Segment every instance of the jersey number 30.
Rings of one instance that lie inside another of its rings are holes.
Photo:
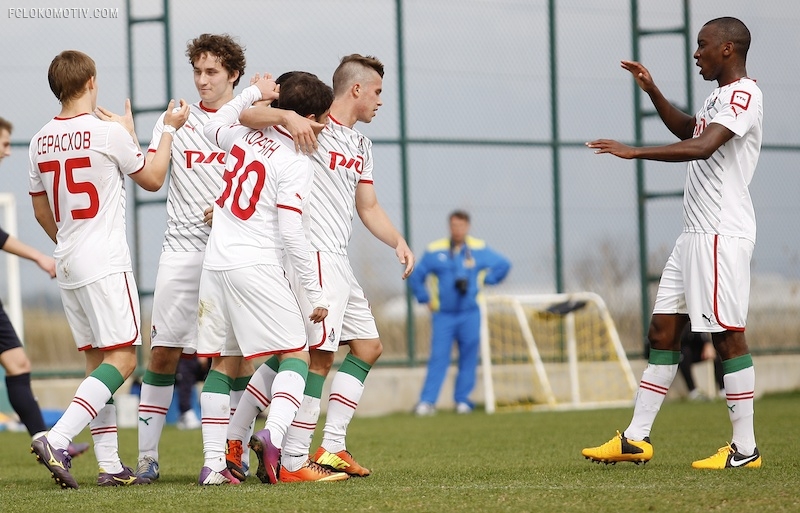
[[[228,154],[235,158],[236,162],[231,170],[225,169],[222,178],[225,183],[225,189],[216,201],[218,207],[223,207],[227,199],[233,194],[230,210],[233,215],[242,220],[247,220],[255,213],[256,207],[266,179],[266,169],[260,161],[253,160],[249,162],[237,179],[238,174],[245,162],[245,152],[241,147],[234,145]],[[252,187],[252,193],[246,206],[242,207],[241,200],[243,189],[243,184],[248,180],[251,173],[255,173],[255,182]]]

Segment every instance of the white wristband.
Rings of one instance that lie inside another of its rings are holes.
[[[163,133],[165,133],[173,135],[175,134],[177,130],[174,126],[167,124],[165,124],[163,129]]]

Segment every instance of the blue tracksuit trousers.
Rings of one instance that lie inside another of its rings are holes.
[[[479,351],[480,331],[480,311],[478,307],[464,311],[458,312],[433,312],[432,317],[432,335],[431,348],[426,377],[421,394],[420,401],[432,404],[436,404],[450,362],[453,340],[458,344],[458,373],[455,385],[454,397],[455,403],[464,402],[473,405],[469,397],[475,385]]]

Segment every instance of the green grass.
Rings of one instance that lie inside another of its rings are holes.
[[[472,511],[621,512],[765,512],[800,511],[800,435],[800,393],[767,396],[756,401],[756,431],[765,466],[758,470],[698,471],[689,467],[692,460],[711,455],[730,438],[730,425],[723,401],[704,403],[670,402],[663,407],[652,434],[656,455],[648,465],[621,464],[607,466],[590,463],[580,456],[581,447],[603,443],[630,420],[631,409],[566,412],[455,415],[447,412],[425,419],[405,414],[376,418],[356,418],[350,427],[349,447],[361,462],[373,470],[373,476],[336,483],[263,485],[254,477],[239,486],[201,487],[194,484],[203,460],[200,431],[182,432],[167,427],[161,442],[161,480],[150,486],[108,489],[95,486],[96,465],[91,452],[74,461],[73,473],[82,487],[78,490],[61,491],[29,451],[29,439],[25,433],[0,433],[0,510],[12,512],[133,512],[144,513],[181,512],[403,511],[426,512]],[[120,430],[121,457],[130,465],[136,464],[136,430]],[[77,440],[90,441],[87,430]]]

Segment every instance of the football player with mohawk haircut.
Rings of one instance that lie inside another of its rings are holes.
[[[356,279],[347,252],[356,211],[366,228],[378,239],[392,248],[402,268],[402,278],[406,279],[413,270],[415,261],[413,253],[378,201],[373,182],[372,142],[354,128],[357,122],[370,123],[381,105],[384,65],[376,57],[353,54],[343,57],[333,75],[334,98],[328,123],[319,136],[319,148],[313,155],[315,176],[310,203],[311,221],[311,241],[314,251],[314,262],[319,281],[331,303],[330,314],[324,323],[307,323],[311,359],[306,387],[301,407],[287,434],[280,477],[282,481],[304,481],[312,437],[320,414],[320,401],[324,381],[332,366],[339,345],[349,345],[349,350],[332,381],[322,443],[311,459],[322,466],[358,477],[368,476],[372,471],[358,463],[347,449],[345,441],[347,429],[362,396],[367,375],[382,353],[382,347],[374,317],[364,291]],[[269,108],[257,106],[242,113],[241,123],[254,128],[266,126]],[[241,402],[249,404],[260,400],[246,392]],[[278,363],[271,358],[261,367],[276,369]],[[310,308],[309,301],[300,296],[306,318]]]

